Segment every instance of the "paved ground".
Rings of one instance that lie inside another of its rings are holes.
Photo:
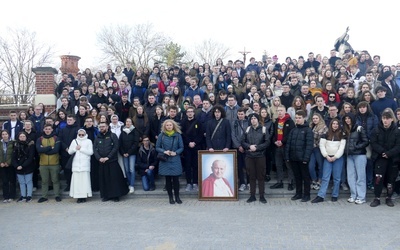
[[[341,197],[337,203],[327,202],[317,204],[294,202],[287,198],[268,198],[268,203],[264,205],[258,202],[246,204],[247,194],[241,194],[238,202],[220,202],[198,201],[194,195],[183,195],[183,204],[169,205],[166,195],[147,196],[138,194],[127,196],[119,202],[101,202],[97,196],[84,204],[77,204],[74,199],[66,198],[58,204],[52,198],[47,203],[39,204],[35,201],[31,203],[18,203],[0,204],[1,235],[0,240],[1,249],[166,249],[400,249],[399,216],[400,202],[393,209],[383,205],[372,209],[368,204],[358,205],[347,203],[345,197]]]

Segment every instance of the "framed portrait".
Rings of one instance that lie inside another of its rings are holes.
[[[212,152],[205,150],[198,151],[199,181],[199,200],[213,200],[236,201],[238,200],[237,173],[237,150],[230,150],[226,152],[219,150]]]

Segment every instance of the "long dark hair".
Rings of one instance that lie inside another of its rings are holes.
[[[343,137],[343,135],[342,130],[340,126],[340,122],[339,119],[335,118],[333,118],[330,123],[329,126],[326,138],[327,140],[340,141]],[[335,132],[332,127],[333,122],[337,122],[338,124],[339,125],[337,130]]]

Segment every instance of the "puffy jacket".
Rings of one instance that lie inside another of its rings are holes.
[[[368,138],[369,140],[373,131],[378,125],[379,121],[377,116],[375,114],[371,113],[365,115],[359,114],[356,117],[356,124],[363,127]]]
[[[60,144],[61,144],[57,137],[58,136],[56,136],[52,134],[48,135],[44,135],[38,138],[36,142],[36,149],[40,156],[40,160],[39,164],[45,166],[50,166],[59,165],[59,161],[60,155],[59,157]]]
[[[111,131],[107,131],[105,134],[99,133],[99,134],[95,140],[94,145],[94,154],[97,160],[106,157],[110,159],[106,162],[113,162],[118,160],[118,156],[117,155],[119,147],[119,143],[118,138],[114,133],[111,133]]]
[[[258,125],[255,129],[253,126],[249,126],[246,130],[242,137],[241,142],[242,147],[246,150],[246,157],[255,158],[261,157],[265,156],[265,152],[266,148],[270,145],[270,135],[269,135],[267,130],[260,125]],[[256,151],[252,152],[251,150],[250,152],[250,145],[256,145]],[[266,132],[264,134],[263,130]]]
[[[85,137],[78,137],[72,141],[68,149],[68,152],[71,156],[74,152],[75,154],[72,164],[72,172],[89,172],[91,164],[90,165],[91,156],[93,153],[93,144],[91,140],[90,139],[89,140],[87,135],[83,136]],[[80,150],[76,150],[76,149],[77,144],[81,146]]]
[[[34,143],[35,145],[34,141],[19,142],[17,141],[14,146],[12,158],[12,164],[15,169],[16,169],[16,173],[22,175],[29,174],[34,172],[34,166],[33,161],[35,150]],[[18,165],[22,167],[21,171],[17,169]]]
[[[180,154],[182,154],[184,147],[182,138],[180,134],[175,132],[172,136],[168,136],[163,132],[161,132],[158,137],[156,145],[156,150],[158,153],[162,153],[168,150],[176,152],[176,156],[169,156],[166,162],[162,162],[164,161],[159,162],[159,174],[167,176],[178,176],[182,174],[182,167],[181,163]]]
[[[306,122],[302,125],[298,125],[290,131],[286,144],[285,149],[285,159],[291,161],[310,162],[310,157],[312,153],[314,141],[314,134],[312,130]]]
[[[394,164],[395,163],[399,162],[400,158],[400,131],[397,127],[393,121],[389,128],[384,128],[384,127],[381,121],[373,132],[371,136],[371,140],[370,141],[372,149],[372,160],[378,159],[384,152],[388,157],[389,159],[393,159]]]
[[[328,156],[333,156],[337,159],[343,156],[344,151],[346,143],[346,141],[345,139],[337,140],[328,140],[327,141],[326,136],[322,136],[320,140],[320,148],[322,156],[325,158]]]
[[[354,126],[353,126],[350,133],[347,137],[346,140],[346,144],[345,151],[346,155],[362,155],[366,154],[366,148],[369,144],[369,140],[368,139],[365,131],[362,126],[358,126],[356,125]]]

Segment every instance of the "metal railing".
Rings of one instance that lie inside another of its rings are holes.
[[[0,94],[0,106],[29,106],[33,104],[34,99],[36,95],[36,93],[33,93],[29,94],[17,95],[11,94]],[[26,102],[24,102],[25,99],[28,101]],[[27,97],[25,98],[21,98],[23,97]]]

